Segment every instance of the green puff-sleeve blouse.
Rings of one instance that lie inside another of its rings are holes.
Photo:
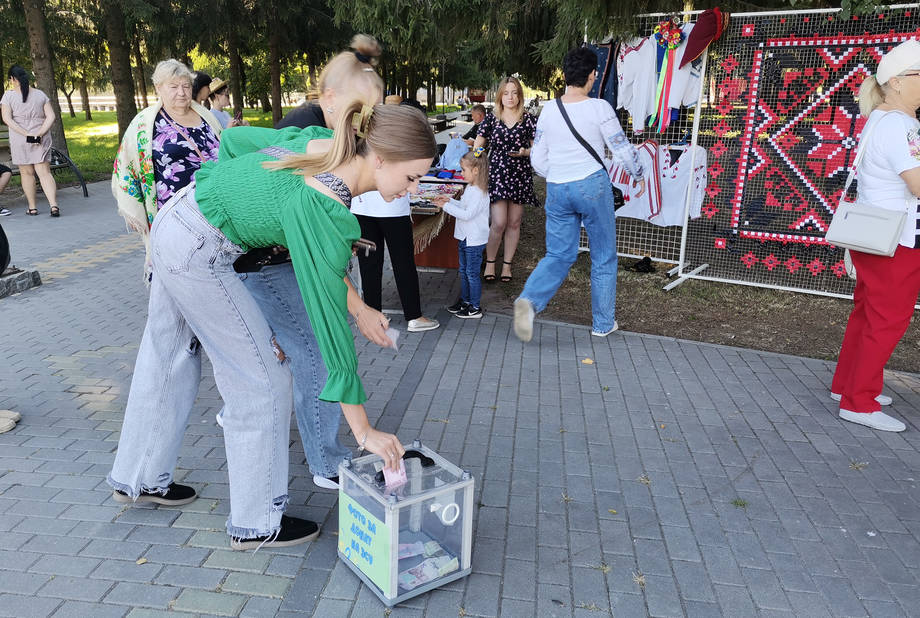
[[[255,127],[235,127],[222,133],[218,162],[206,162],[196,174],[196,199],[203,215],[229,239],[246,251],[252,248],[282,245],[289,250],[301,294],[328,373],[328,379],[320,395],[322,400],[355,404],[363,403],[367,398],[357,372],[357,360],[352,332],[347,319],[347,288],[344,280],[354,241],[360,237],[360,226],[355,216],[341,203],[307,185],[302,175],[293,174],[291,170],[271,171],[262,168],[262,162],[276,160],[276,153],[260,152],[264,147],[275,146],[302,154],[311,139],[332,138],[332,131],[323,127],[291,128],[280,131]]]

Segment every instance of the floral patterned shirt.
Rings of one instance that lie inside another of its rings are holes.
[[[161,208],[172,196],[191,182],[194,174],[201,167],[203,155],[205,161],[218,159],[219,139],[209,124],[202,119],[197,127],[184,127],[172,120],[165,109],[161,109],[155,120],[152,145],[157,209]]]

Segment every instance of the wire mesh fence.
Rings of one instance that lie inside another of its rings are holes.
[[[656,26],[669,23],[673,33],[680,32],[680,43],[686,43],[694,13],[681,14],[671,19],[671,15],[645,15],[637,17],[636,31],[640,36],[627,40],[606,42],[596,45],[600,62],[596,95],[602,96],[614,105],[629,140],[638,147],[647,172],[648,188],[644,196],[637,196],[630,186],[631,178],[617,178],[617,167],[613,172],[614,184],[624,191],[625,204],[616,211],[617,251],[620,256],[641,258],[647,256],[657,261],[679,263],[685,208],[686,180],[692,177],[693,167],[705,167],[705,156],[694,152],[691,143],[702,74],[702,58],[679,68],[683,46],[670,60],[661,34],[656,35]],[[665,85],[674,93],[664,101],[663,113],[655,114],[658,78],[663,72],[669,78]],[[581,249],[589,250],[587,234],[582,230]]]
[[[906,38],[920,38],[920,10],[916,4],[882,8],[872,14],[844,19],[839,10],[735,14],[722,38],[710,46],[697,142],[708,152],[708,179],[700,218],[688,221],[680,274],[703,268],[694,277],[832,295],[851,295],[854,283],[845,274],[842,251],[823,240],[839,201],[865,119],[859,114],[857,92],[864,78],[873,73],[882,55]]]

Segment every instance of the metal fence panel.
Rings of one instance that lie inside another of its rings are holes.
[[[827,244],[823,238],[838,203],[865,119],[859,113],[856,96],[863,79],[874,71],[881,56],[904,39],[920,37],[920,4],[881,8],[876,13],[844,19],[838,10],[733,14],[729,30],[710,47],[697,141],[708,151],[708,181],[701,219],[689,221],[679,273],[693,277],[831,295],[851,295],[854,283],[845,274],[842,251]],[[688,273],[705,266],[697,275]]]

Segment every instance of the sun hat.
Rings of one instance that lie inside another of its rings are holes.
[[[214,78],[209,85],[210,91],[210,96],[213,96],[219,92],[220,90],[229,86],[229,83],[219,78]]]
[[[880,85],[887,83],[890,78],[901,74],[907,71],[914,69],[920,70],[920,42],[914,39],[908,39],[895,47],[883,56],[878,65],[876,77],[877,81]]]

